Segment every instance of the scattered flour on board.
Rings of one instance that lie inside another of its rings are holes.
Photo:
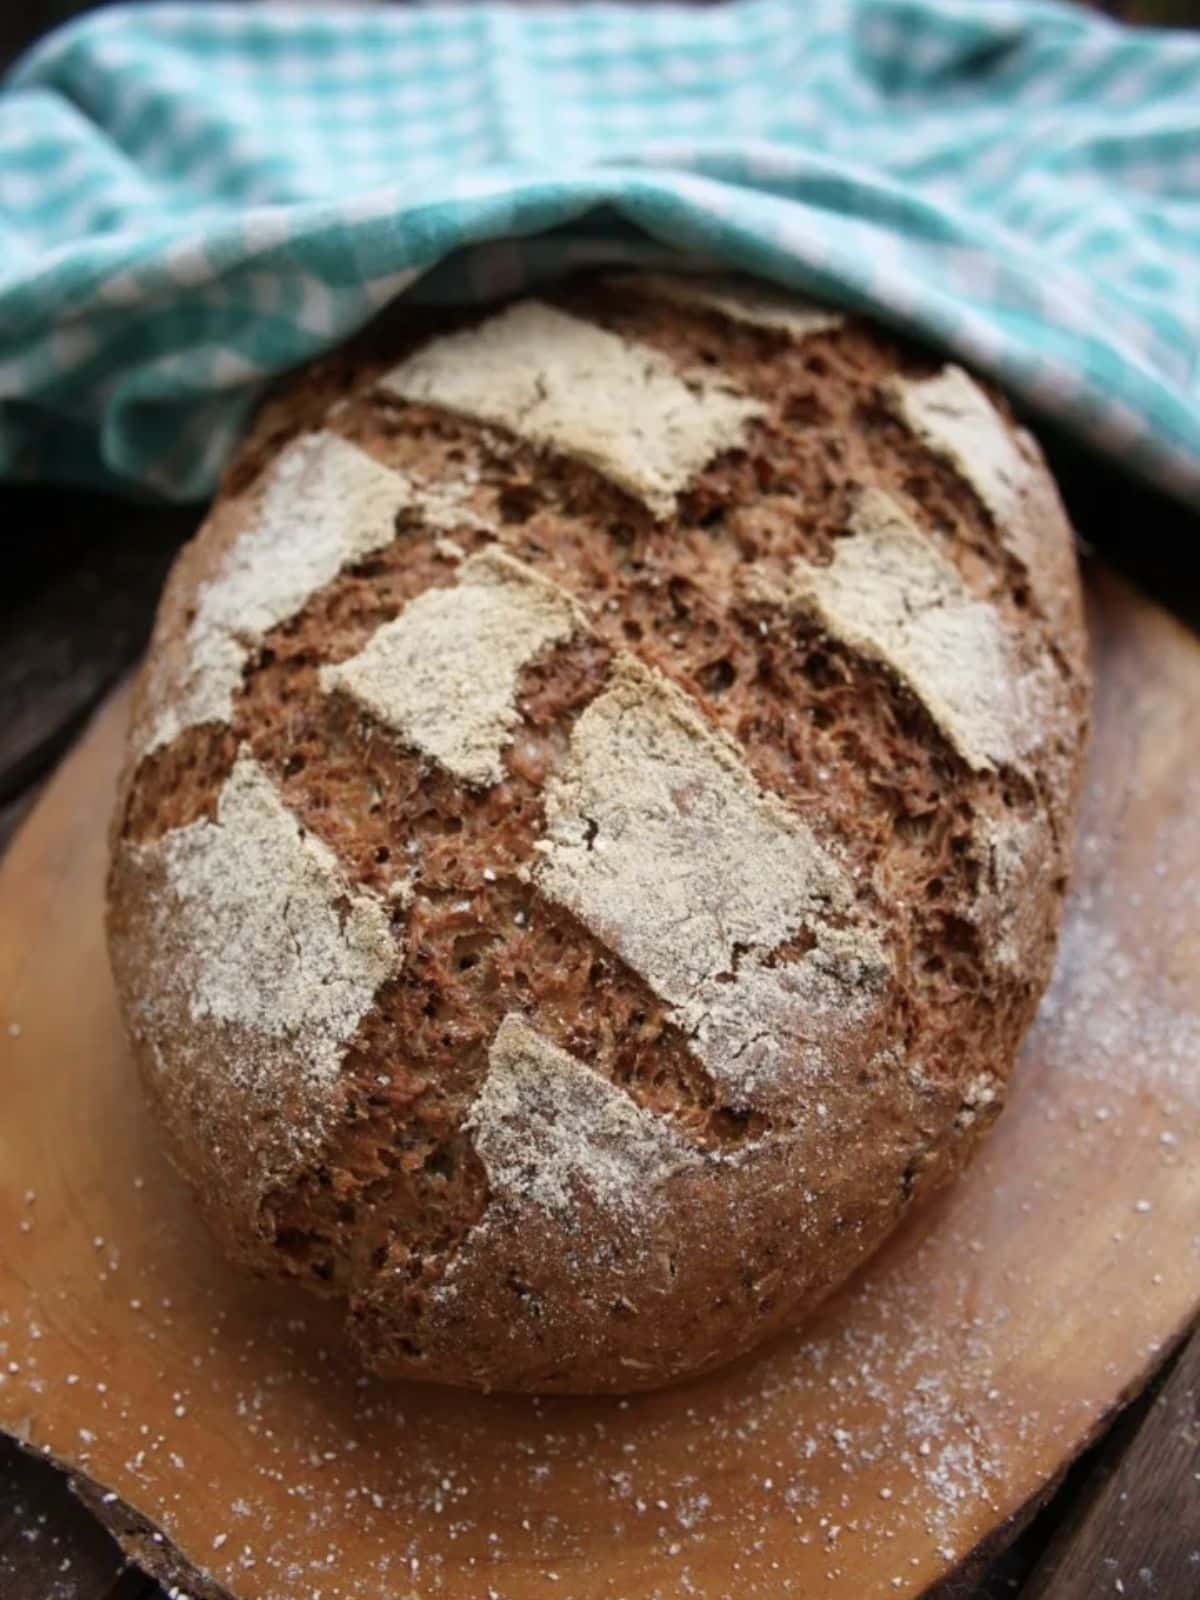
[[[840,1314],[740,1370],[736,1382],[717,1378],[672,1393],[612,1401],[482,1401],[477,1412],[429,1405],[422,1395],[346,1373],[303,1318],[279,1316],[255,1327],[247,1368],[226,1356],[226,1306],[215,1297],[211,1327],[189,1331],[199,1353],[194,1389],[175,1381],[167,1420],[141,1435],[125,1400],[103,1397],[124,1436],[133,1435],[127,1482],[170,1534],[190,1493],[188,1428],[203,1414],[198,1397],[221,1393],[235,1403],[246,1472],[215,1506],[211,1526],[230,1533],[218,1552],[207,1543],[196,1555],[230,1583],[252,1561],[272,1600],[320,1590],[324,1600],[378,1600],[379,1594],[433,1596],[450,1584],[477,1581],[479,1594],[515,1600],[506,1575],[518,1561],[565,1575],[555,1592],[625,1600],[620,1578],[594,1566],[596,1522],[576,1522],[554,1490],[565,1474],[599,1511],[605,1542],[637,1543],[660,1565],[662,1598],[694,1594],[706,1600],[800,1600],[812,1585],[768,1556],[781,1527],[830,1574],[867,1562],[890,1574],[900,1525],[916,1518],[921,1548],[947,1563],[964,1555],[973,1533],[1003,1514],[1022,1438],[1080,1437],[1077,1416],[1034,1413],[1007,1393],[1004,1373],[1014,1284],[996,1284],[980,1299],[984,1261],[971,1238],[959,1238],[946,1256],[946,1221],[918,1244],[904,1271],[875,1270],[860,1280]],[[1066,1069],[1127,1085],[1133,1064],[1142,1082],[1195,1104],[1197,1023],[1192,1002],[1146,950],[1120,940],[1111,896],[1129,894],[1106,870],[1113,841],[1091,833],[1081,839],[1079,873],[1047,1017],[1073,1045]],[[7,1382],[37,1396],[44,1342],[0,1317],[0,1368]],[[1154,911],[1182,938],[1195,921],[1190,885],[1173,878],[1166,864],[1155,870]],[[143,1308],[150,1368],[159,1336],[179,1342],[175,1318],[142,1283],[129,1283]],[[298,1397],[311,1397],[314,1425],[297,1451],[290,1422]],[[1180,1160],[1183,1119],[1152,1141],[1158,1160]],[[350,1576],[342,1548],[350,1527],[375,1553]],[[498,1405],[510,1419],[510,1431],[499,1440],[487,1414]],[[520,1516],[484,1520],[483,1506],[520,1506]],[[78,1446],[90,1458],[102,1433],[94,1416],[83,1421],[93,1439]],[[303,1557],[288,1530],[296,1513],[306,1529]],[[702,1580],[716,1551],[727,1578]],[[931,1316],[929,1287],[937,1273],[940,1311]],[[404,1438],[404,1471],[396,1471],[396,1438]],[[1074,1136],[1064,1121],[1055,1138]]]
[[[1084,833],[1078,841],[1076,881],[1061,937],[1055,977],[1042,1003],[1038,1022],[1068,1033],[1076,1043],[1070,1070],[1123,1089],[1135,1082],[1182,1098],[1192,1105],[1200,1102],[1200,1003],[1181,975],[1160,959],[1149,963],[1139,930],[1145,922],[1121,916],[1111,904],[1114,895],[1121,895],[1127,910],[1140,911],[1123,887],[1114,888],[1107,873],[1097,866],[1112,846],[1097,833]],[[1152,916],[1159,929],[1156,949],[1196,950],[1195,920],[1198,886],[1194,880],[1182,879],[1162,857],[1151,863],[1154,885],[1147,893],[1146,920]],[[1192,796],[1192,815],[1200,814],[1200,784]]]

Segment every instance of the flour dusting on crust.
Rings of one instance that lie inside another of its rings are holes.
[[[465,1124],[486,1169],[494,1199],[531,1205],[544,1213],[566,1218],[576,1209],[581,1191],[608,1211],[634,1215],[642,1211],[658,1185],[679,1168],[699,1159],[697,1152],[684,1145],[664,1119],[642,1107],[598,1073],[539,1034],[514,1013],[501,1023],[490,1048],[488,1074]]]
[[[453,588],[426,591],[408,604],[398,617],[378,630],[360,653],[345,662],[322,669],[319,680],[326,691],[344,693],[458,777],[475,784],[497,783],[503,775],[501,755],[519,719],[514,699],[521,669],[548,648],[586,626],[586,616],[572,596],[500,550],[486,549],[460,563],[458,583]]]
[[[273,466],[254,522],[229,549],[218,575],[198,592],[194,618],[188,632],[182,681],[156,684],[157,713],[148,743],[148,751],[170,742],[188,727],[207,722],[228,723],[249,650],[270,630],[296,612],[345,566],[387,545],[395,536],[395,516],[413,495],[409,481],[334,434],[322,432],[301,436],[284,449]]]
[[[537,445],[561,451],[589,465],[644,502],[661,518],[673,512],[676,496],[715,455],[742,444],[745,423],[765,408],[706,373],[680,373],[663,355],[540,302],[525,301],[473,328],[435,339],[383,378],[381,388],[403,400],[434,405],[508,430]]]
[[[933,377],[919,381],[894,379],[885,388],[893,411],[931,451],[949,461],[975,492],[1001,528],[1018,521],[1022,494],[1031,472],[1016,439],[982,388],[961,368],[949,364]]]
[[[834,1065],[834,1053],[847,1032],[864,1029],[882,1001],[891,971],[879,937],[861,925],[850,932],[818,924],[819,933],[813,948],[801,957],[778,962],[770,950],[757,950],[741,958],[732,981],[721,974],[703,984],[692,997],[678,1006],[677,1017],[690,1035],[695,1054],[715,1076],[741,1094],[761,1098],[769,1089],[799,1080],[814,1084]]]
[[[609,281],[613,287],[653,299],[716,313],[729,321],[782,333],[797,341],[841,327],[845,321],[843,313],[808,300],[801,295],[738,274],[700,274],[632,273],[615,275]]]
[[[887,966],[876,937],[859,924],[851,936],[827,926],[833,919],[856,921],[849,877],[803,822],[755,783],[738,748],[709,729],[688,697],[656,671],[624,656],[616,663],[607,690],[587,708],[574,728],[568,762],[547,787],[547,829],[534,879],[545,893],[567,907],[619,953],[673,1007],[707,1070],[742,1096],[779,1089],[784,1071],[820,1067],[845,1018],[860,1025],[863,996],[882,984]],[[803,929],[813,934],[813,948],[794,962],[771,963],[772,952]]]
[[[171,970],[162,974],[169,989],[184,996],[192,1021],[234,1024],[264,1038],[286,1042],[295,1069],[316,1086],[336,1079],[346,1044],[400,958],[385,906],[346,881],[329,849],[301,831],[262,768],[248,754],[242,754],[222,789],[215,821],[203,819],[135,850],[161,858],[167,897],[156,907]],[[253,1071],[260,1058],[251,1050],[239,1057],[246,1071]]]
[[[1054,649],[1072,673],[1086,673],[1086,653],[1081,647],[1080,615],[1075,601],[1076,567],[1071,530],[1060,499],[1034,441],[1023,430],[1011,426],[980,385],[961,369],[950,364],[932,378],[916,382],[895,377],[882,386],[889,408],[931,452],[943,459],[973,491],[991,519],[1000,543],[1022,568],[1033,599],[1050,625]]]
[[[894,500],[877,489],[862,492],[851,520],[852,536],[836,542],[833,561],[823,568],[797,561],[792,572],[791,602],[812,613],[831,635],[887,667],[911,690],[965,761],[978,772],[1014,760],[1022,744],[1022,718],[1016,667],[994,608],[975,598],[957,573]]]
[[[991,820],[982,830],[985,856],[977,913],[989,955],[1001,966],[1017,974],[1028,963],[1044,931],[1036,890],[1052,880],[1058,870],[1051,831],[1045,818],[1006,816]]]
[[[110,925],[116,985],[169,1147],[229,1252],[267,1277],[293,1279],[343,1306],[350,1340],[376,1374],[541,1392],[637,1389],[713,1368],[806,1314],[889,1234],[908,1207],[958,1170],[999,1107],[1017,1044],[1048,970],[1079,772],[1086,689],[1070,539],[1032,445],[995,411],[1029,474],[1003,527],[945,456],[880,407],[915,361],[864,320],[809,336],[744,327],[731,298],[699,310],[589,279],[545,306],[479,314],[475,331],[417,345],[402,318],[271,406],[163,606],[116,823]],[[194,688],[196,645],[211,652],[234,726],[207,722],[144,761],[146,727],[177,687]],[[292,447],[313,457],[334,552],[307,576],[305,496],[279,492],[281,446],[320,413],[339,440]],[[380,496],[333,493],[336,460],[382,485]],[[396,400],[396,366],[420,399]]]

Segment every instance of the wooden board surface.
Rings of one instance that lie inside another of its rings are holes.
[[[1161,1355],[1200,1303],[1200,905],[1200,760],[1192,731],[1200,694],[1200,649],[1163,615],[1108,580],[1094,594],[1093,625],[1100,680],[1088,805],[1059,973],[1022,1061],[1010,1107],[968,1178],[916,1220],[812,1328],[711,1379],[629,1402],[484,1398],[362,1381],[343,1362],[322,1308],[232,1276],[215,1257],[155,1148],[115,1015],[99,920],[104,834],[125,709],[113,702],[48,790],[9,854],[0,882],[0,1426],[89,1477],[105,1514],[131,1532],[123,1503],[140,1512],[192,1561],[245,1600],[321,1594],[324,1600],[651,1598],[916,1595],[1036,1494]],[[144,1548],[161,1560],[168,1547],[142,1525]]]
[[[1099,1594],[1141,1596],[1145,1600],[1188,1600],[1200,1593],[1200,1373],[1200,1337],[1192,1336],[1149,1405],[1149,1416],[1121,1420],[1106,1447],[1107,1469],[1096,1474],[1071,1515],[1060,1525],[1021,1596],[1021,1600],[1092,1600]]]

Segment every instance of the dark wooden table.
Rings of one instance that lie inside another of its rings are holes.
[[[146,638],[158,589],[173,554],[198,521],[200,510],[153,510],[52,488],[0,488],[0,526],[4,531],[5,580],[0,598],[0,853],[44,781],[104,694],[135,660]],[[938,1600],[1088,1600],[1119,1594],[1143,1600],[1200,1600],[1200,1338],[1199,1332],[1170,1356],[1154,1382],[1115,1419],[1108,1431],[1046,1496],[939,1593]],[[73,1496],[65,1477],[0,1437],[0,1600],[166,1600],[155,1584],[125,1563],[118,1549]],[[1116,566],[1200,634],[1200,520],[1121,476],[1040,429],[1075,522],[1098,557]],[[71,0],[0,8],[0,64],[50,24],[83,7]],[[1108,7],[1134,19],[1200,22],[1200,0],[1135,0]]]

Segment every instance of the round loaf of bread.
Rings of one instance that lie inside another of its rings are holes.
[[[1038,449],[985,384],[867,323],[733,279],[627,275],[582,281],[495,312],[380,324],[341,355],[289,382],[265,408],[207,520],[172,572],[139,688],[113,836],[109,932],[117,990],[169,1151],[231,1257],[344,1303],[352,1344],[374,1372],[489,1388],[579,1392],[648,1388],[723,1363],[809,1312],[889,1235],[918,1198],[959,1170],[1001,1104],[1016,1052],[1048,978],[1070,854],[1088,699],[1085,641],[1071,535]]]

